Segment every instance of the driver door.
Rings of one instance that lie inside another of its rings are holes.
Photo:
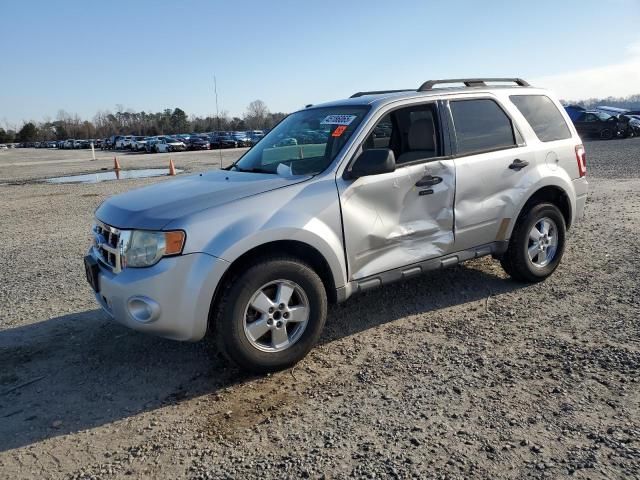
[[[362,177],[352,180],[337,178],[343,219],[344,240],[350,280],[359,280],[373,275],[444,255],[450,252],[454,243],[454,215],[455,169],[453,160],[446,158],[440,118],[436,102],[400,108],[390,112],[375,125],[356,155],[368,148],[390,148],[395,154],[397,168],[394,172]]]

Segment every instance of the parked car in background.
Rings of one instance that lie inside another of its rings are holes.
[[[231,135],[237,143],[238,148],[239,147],[248,147],[252,146],[252,143],[251,139],[246,132],[233,132]]]
[[[153,137],[149,137],[146,141],[145,147],[145,151],[148,153],[157,153],[155,149],[155,144],[159,141],[159,137],[155,136]]]
[[[252,130],[247,133],[251,143],[251,146],[255,145],[258,141],[264,137],[264,132],[260,130]]]
[[[64,141],[63,144],[62,148],[65,149],[72,149],[74,148],[75,140],[73,139],[68,139]]]
[[[109,137],[102,140],[101,149],[104,150],[110,150],[114,149],[116,140],[119,137],[114,135]]]
[[[599,138],[605,140],[615,138],[619,133],[621,126],[618,118],[604,112],[596,110],[582,112],[573,122],[579,134],[584,137]]]
[[[585,112],[587,110],[583,107],[578,105],[566,105],[568,106],[564,106],[564,108],[567,113],[572,121],[573,122],[574,122],[579,118],[581,114]]]
[[[186,147],[185,143],[178,140],[174,138],[169,137],[165,137],[160,139],[155,143],[153,148],[155,153],[165,153],[172,152],[185,151]]]
[[[622,115],[627,119],[628,119],[627,123],[629,131],[628,134],[629,137],[640,137],[640,114],[636,115],[637,114],[629,114]]]
[[[631,118],[628,114],[630,110],[618,107],[612,107],[604,105],[595,106],[594,110],[600,111],[617,118],[619,122],[619,126],[617,136],[623,138],[631,138],[636,136],[636,132],[633,123],[630,122]]]
[[[146,144],[150,137],[136,136],[132,138],[130,142],[130,146],[131,150],[137,152],[142,151],[146,151]]]
[[[133,136],[129,135],[125,136],[121,136],[116,139],[114,148],[117,150],[122,150],[130,148]]]
[[[188,150],[208,150],[210,147],[210,143],[207,137],[195,136],[191,136],[186,144]]]
[[[231,135],[224,133],[217,133],[209,136],[210,146],[212,148],[222,149],[227,148],[237,148],[238,144],[236,140]]]

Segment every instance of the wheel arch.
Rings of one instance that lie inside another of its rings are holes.
[[[532,194],[528,198],[520,209],[517,217],[513,223],[511,230],[512,231],[519,219],[524,215],[535,205],[542,203],[550,203],[558,207],[564,218],[567,231],[572,226],[573,208],[570,198],[565,189],[557,185],[546,185],[539,188]]]
[[[262,259],[278,256],[292,257],[306,263],[318,274],[325,288],[329,303],[336,303],[338,299],[336,286],[333,274],[329,263],[321,253],[314,247],[304,242],[296,240],[277,240],[258,245],[247,251],[233,261],[222,276],[212,296],[208,321],[210,330],[218,313],[224,289],[235,276],[244,269]]]

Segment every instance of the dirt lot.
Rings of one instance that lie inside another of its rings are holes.
[[[566,255],[558,271],[543,284],[529,286],[511,282],[492,259],[483,259],[356,297],[331,309],[323,340],[296,369],[264,377],[248,377],[220,361],[208,343],[186,344],[145,336],[108,321],[93,301],[81,264],[94,208],[109,195],[166,178],[73,185],[47,185],[32,181],[49,176],[96,171],[112,166],[112,153],[89,161],[90,153],[22,150],[0,152],[0,230],[3,242],[0,265],[0,477],[7,478],[395,478],[640,478],[640,139],[587,143],[591,190],[585,221],[571,230]],[[199,172],[219,164],[218,152],[172,154],[178,168]],[[122,167],[167,167],[168,155],[120,155]],[[223,164],[237,157],[239,151],[224,151]]]

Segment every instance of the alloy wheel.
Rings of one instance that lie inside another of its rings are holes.
[[[244,311],[244,332],[247,339],[252,346],[264,352],[278,352],[289,348],[299,340],[308,324],[310,310],[309,301],[305,292],[298,284],[289,280],[280,279],[268,283],[259,288],[251,297]]]
[[[535,267],[542,268],[552,262],[557,251],[558,243],[558,231],[556,223],[551,219],[547,217],[543,217],[535,223],[529,233],[528,244],[528,257],[530,261]]]

